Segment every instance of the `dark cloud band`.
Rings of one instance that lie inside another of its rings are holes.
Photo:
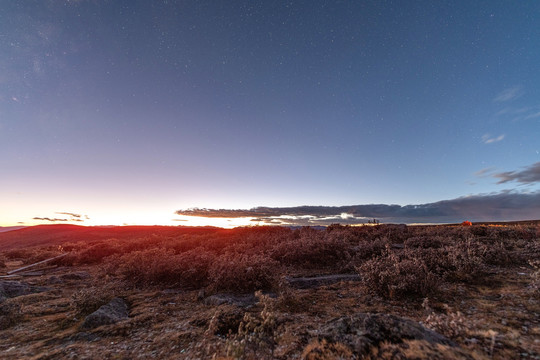
[[[216,218],[229,218],[254,217],[253,221],[269,224],[306,225],[321,225],[339,222],[344,224],[365,223],[375,218],[384,222],[409,223],[433,223],[460,222],[464,220],[477,221],[508,221],[536,219],[540,219],[540,192],[527,193],[508,191],[504,191],[499,193],[469,196],[426,204],[401,206],[380,204],[341,206],[305,206],[280,208],[268,207],[259,207],[247,210],[223,209],[202,209],[196,208],[184,210],[178,210],[175,214],[187,216],[196,216]]]

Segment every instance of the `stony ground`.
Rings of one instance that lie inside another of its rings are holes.
[[[369,294],[355,278],[333,283],[315,281],[312,285],[300,286],[284,279],[279,290],[269,294],[207,294],[199,290],[187,291],[174,288],[156,287],[134,288],[113,277],[108,277],[99,266],[52,267],[23,276],[0,279],[0,352],[2,359],[142,359],[273,358],[280,359],[297,358],[320,359],[328,358],[467,359],[540,359],[540,304],[537,289],[532,287],[534,268],[527,266],[495,267],[476,283],[447,285],[441,296],[413,301],[391,301]],[[85,326],[85,318],[116,297],[124,302],[127,309],[125,316],[120,313]],[[6,263],[3,273],[20,266],[22,262],[12,261]],[[369,314],[395,315],[395,317],[375,317]],[[302,276],[320,275],[315,270]],[[435,331],[425,330],[420,324]]]

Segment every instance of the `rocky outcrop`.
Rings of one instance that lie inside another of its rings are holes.
[[[389,314],[379,314],[359,313],[352,316],[347,316],[334,319],[322,327],[316,340],[304,353],[304,359],[317,359],[317,354],[326,353],[338,348],[342,352],[349,351],[356,356],[363,356],[368,354],[384,353],[393,351],[394,355],[401,353],[402,357],[393,357],[405,359],[409,358],[403,351],[410,350],[413,343],[417,349],[429,349],[432,354],[438,354],[440,359],[455,358],[468,359],[469,357],[466,352],[458,348],[456,344],[444,336],[426,328],[412,320]]]
[[[113,324],[129,317],[128,311],[128,307],[126,303],[123,299],[119,298],[115,298],[107,304],[102,306],[97,310],[86,317],[81,327],[83,329],[91,329],[100,326],[104,325]]]
[[[259,301],[254,294],[239,295],[229,294],[215,294],[204,298],[203,303],[207,305],[218,306],[224,304],[228,304],[237,306],[242,307],[248,307],[253,305]]]
[[[287,277],[285,279],[291,287],[299,289],[306,289],[329,285],[343,281],[360,281],[360,276],[357,274],[336,274],[334,275],[328,275],[312,277],[301,277],[297,278]]]
[[[0,284],[0,302],[4,301],[5,299],[10,298],[41,292],[49,290],[49,289],[44,287],[34,286],[24,282],[16,281],[2,281]]]

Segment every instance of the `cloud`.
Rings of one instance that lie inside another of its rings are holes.
[[[494,137],[489,134],[486,134],[482,136],[482,141],[484,144],[488,144],[498,142],[504,139],[505,138],[505,134],[502,134],[497,137]]]
[[[70,221],[67,219],[53,218],[45,217],[34,217],[33,220],[39,220],[53,222],[63,222]]]
[[[523,92],[521,86],[517,86],[510,88],[506,89],[497,95],[494,99],[495,102],[505,102],[516,99],[523,95]]]
[[[505,117],[513,122],[520,121],[525,121],[540,118],[540,106],[536,105],[537,106],[531,106],[518,108],[508,107],[504,108],[496,113],[495,115]]]
[[[525,184],[529,184],[540,183],[540,162],[537,162],[527,167],[525,167],[520,171],[511,171],[498,173],[491,175],[495,178],[501,179],[496,183],[500,184],[515,181],[519,183]]]
[[[327,225],[332,223],[351,224],[360,224],[365,223],[374,218],[387,223],[454,223],[466,220],[473,221],[509,221],[533,219],[540,219],[540,191],[530,193],[510,191],[506,190],[498,193],[474,195],[431,203],[407,206],[379,204],[343,206],[305,206],[278,208],[260,207],[246,210],[216,209],[200,209],[196,208],[176,211],[177,215],[212,217],[217,218],[252,217],[254,222],[266,224],[295,225]]]
[[[53,222],[84,222],[84,221],[89,219],[88,215],[84,215],[70,212],[55,212],[55,214],[62,215],[67,215],[69,218],[44,217],[34,217],[33,220],[39,220]]]
[[[80,218],[82,217],[82,215],[74,213],[66,212],[56,212],[56,214],[65,215],[67,215],[71,217]]]
[[[525,117],[524,119],[526,120],[530,119],[539,118],[540,116],[540,110],[539,112],[533,113],[526,116]]]
[[[493,167],[486,167],[488,168],[484,168],[474,173],[475,176],[478,177],[484,177],[488,176],[495,171],[495,168]]]

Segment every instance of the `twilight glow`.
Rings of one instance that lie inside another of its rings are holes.
[[[295,1],[284,3],[258,0],[252,1],[38,1],[1,1],[0,10],[0,226],[64,223],[87,225],[211,225],[227,227],[263,224],[314,225],[336,222],[360,224],[372,218],[400,222],[498,221],[540,219],[540,21],[540,2],[478,1],[396,3],[391,1]]]

